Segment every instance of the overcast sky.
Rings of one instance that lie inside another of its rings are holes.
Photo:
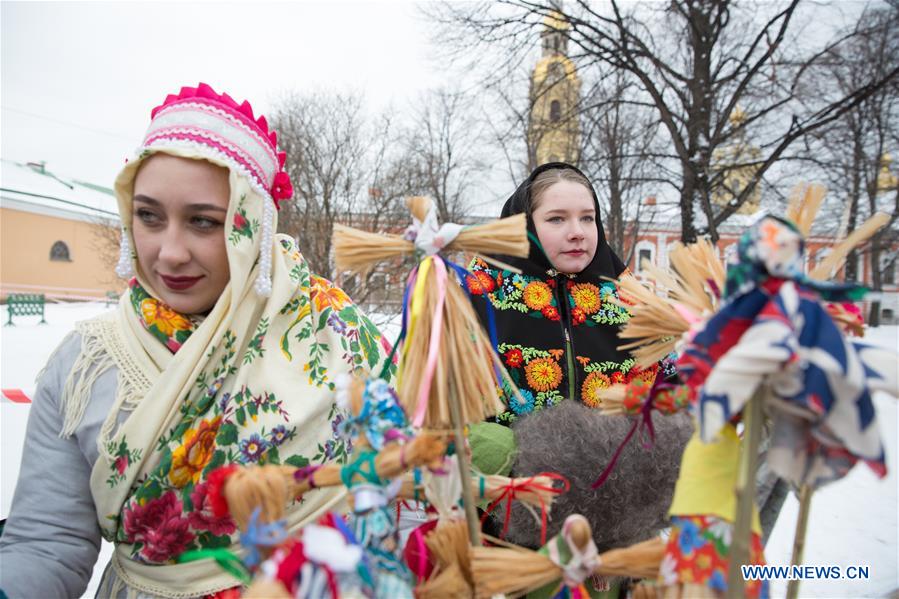
[[[50,170],[110,187],[119,168],[138,144],[149,121],[150,110],[164,99],[166,94],[203,81],[241,101],[248,98],[256,111],[265,114],[283,92],[315,88],[361,91],[373,110],[392,104],[401,108],[420,91],[444,83],[432,59],[427,27],[411,2],[293,2],[289,3],[85,2],[4,2],[0,4],[2,28],[2,61],[0,95],[2,102],[2,158],[23,162],[45,160]]]

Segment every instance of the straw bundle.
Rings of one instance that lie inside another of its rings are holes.
[[[500,497],[511,487],[515,488],[514,499],[538,507],[545,506],[548,513],[551,509],[552,503],[560,491],[553,488],[554,479],[548,476],[539,476],[513,478],[497,475],[488,475],[483,477],[485,481],[484,499],[492,501]]]
[[[597,391],[597,397],[600,401],[599,408],[602,413],[608,415],[621,415],[630,413],[625,407],[624,402],[627,390],[627,385],[623,384],[617,384],[602,388]]]
[[[292,599],[292,595],[287,591],[281,581],[262,575],[256,577],[250,585],[241,596],[244,599]]]
[[[440,466],[446,450],[446,442],[439,436],[424,433],[402,445],[393,444],[381,450],[375,459],[375,468],[378,476],[385,479],[395,477],[418,465],[428,465],[435,468]],[[314,487],[336,486],[341,484],[340,471],[342,467],[338,464],[328,464],[317,469],[311,476],[312,485],[308,480],[294,480],[294,473],[299,469],[282,466],[289,475],[290,490],[296,497]]]
[[[701,314],[713,312],[717,307],[718,299],[726,277],[725,270],[712,244],[705,239],[689,245],[676,244],[669,254],[673,270],[666,270],[653,265],[647,261],[643,263],[642,269],[655,286],[667,290],[668,297],[661,297],[630,275],[626,275],[618,281],[618,288],[622,299],[616,300],[618,304],[630,310],[633,317],[622,327],[619,337],[634,340],[618,347],[622,350],[630,350],[640,368],[648,368],[673,351],[678,340],[690,327],[688,320],[676,307],[678,305],[698,318]]]
[[[244,531],[255,509],[260,508],[259,518],[262,523],[269,523],[279,520],[283,517],[286,505],[295,498],[289,486],[294,468],[287,466],[270,466],[256,466],[238,469],[229,476],[223,488],[223,494],[227,502],[229,511],[237,526]]]
[[[638,365],[642,368],[650,366],[671,353],[681,335],[689,329],[689,323],[677,311],[669,301],[659,296],[631,275],[624,275],[618,282],[618,289],[621,297],[626,297],[631,306],[619,299],[620,305],[628,308],[632,315],[619,332],[619,337],[623,340],[633,340],[618,347],[622,350],[630,350]]]
[[[843,265],[846,258],[853,249],[866,241],[890,221],[890,216],[885,213],[876,213],[868,219],[839,243],[833,247],[831,253],[812,270],[809,276],[814,279],[823,280],[831,279]]]
[[[443,308],[438,362],[435,376],[431,379],[423,427],[430,429],[447,429],[452,427],[449,403],[449,389],[460,401],[462,422],[479,422],[504,409],[497,390],[501,383],[495,379],[493,364],[511,385],[511,379],[493,349],[490,340],[484,331],[472,306],[461,287],[454,282],[455,272],[449,272],[446,287],[446,296]],[[415,413],[420,394],[421,374],[425,372],[431,340],[432,324],[437,315],[437,296],[432,291],[437,288],[437,268],[430,268],[426,274],[424,302],[413,335],[406,340],[403,350],[403,360],[397,389],[401,406],[410,415]]]
[[[795,224],[804,237],[808,236],[811,231],[812,225],[817,215],[826,193],[826,186],[812,183],[807,185],[800,184],[793,189],[786,214],[786,218]]]
[[[343,271],[365,272],[377,263],[398,256],[415,254],[415,244],[400,235],[370,233],[335,223],[333,234],[334,257],[337,269]],[[526,234],[526,216],[521,214],[487,223],[465,227],[453,241],[443,249],[448,252],[462,251],[483,254],[497,254],[526,257],[530,247]],[[423,220],[430,205],[430,199],[422,197],[407,198],[407,205],[418,220]]]
[[[333,244],[336,268],[340,271],[350,271],[364,274],[372,267],[379,262],[405,255],[410,255],[414,253],[414,244],[399,235],[391,234],[376,234],[335,223],[333,231]]]
[[[546,556],[536,552],[520,549],[475,547],[470,550],[477,599],[486,599],[498,594],[524,594],[561,578],[562,570]],[[624,576],[636,578],[656,578],[665,550],[665,543],[659,537],[621,549],[613,549],[599,555],[599,564],[594,570],[595,574],[607,576]]]
[[[468,530],[466,520],[443,520],[426,535],[424,541],[434,568],[428,580],[416,587],[415,592],[416,599],[440,599],[444,597],[471,597],[473,584],[470,570]]]
[[[482,224],[465,227],[452,242],[445,247],[445,251],[452,252],[458,251],[485,254],[497,254],[524,257],[528,255],[530,246],[526,234],[526,218],[524,214],[519,214],[514,216]],[[425,197],[418,196],[407,199],[407,205],[414,216],[423,221],[430,207],[431,200]]]
[[[467,581],[458,564],[452,563],[445,569],[434,575],[427,581],[418,585],[415,589],[415,598],[420,599],[469,599],[472,595],[472,588]]]
[[[532,551],[503,548],[474,547],[470,549],[473,578],[475,582],[475,597],[479,599],[487,599],[495,595],[506,594],[515,595],[524,594],[548,584],[561,577],[561,570],[546,556]]]
[[[492,501],[502,496],[511,485],[516,488],[514,499],[536,507],[545,506],[548,512],[551,508],[552,503],[559,491],[552,492],[554,479],[548,476],[540,476],[513,478],[497,475],[479,475],[473,474],[471,478],[472,486],[476,489],[480,488],[481,479],[484,480],[483,494],[478,495],[479,500]],[[404,499],[413,499],[420,500],[424,494],[416,488],[413,475],[411,472],[404,475],[402,485],[397,497]],[[533,483],[525,486],[525,482]]]
[[[295,474],[299,469],[291,466],[279,465],[256,466],[239,469],[229,476],[222,489],[231,515],[241,530],[245,530],[254,510],[260,508],[260,521],[266,523],[282,519],[287,504],[312,488],[342,485],[340,464],[328,464],[317,469],[311,475],[312,485],[308,479],[296,480]],[[412,466],[423,464],[438,466],[445,452],[446,442],[436,435],[423,434],[404,445],[392,445],[382,450],[375,460],[376,469],[380,477],[389,478],[402,473]]]

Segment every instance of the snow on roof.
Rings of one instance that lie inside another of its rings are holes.
[[[118,220],[118,209],[113,190],[108,188],[53,173],[47,169],[45,163],[32,163],[24,164],[0,158],[0,207],[20,210],[75,220],[92,222]]]

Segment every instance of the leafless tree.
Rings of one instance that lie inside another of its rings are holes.
[[[440,222],[458,222],[468,215],[479,184],[487,168],[482,156],[484,142],[475,99],[463,93],[443,88],[424,93],[415,104],[411,123],[406,130],[404,142],[406,166],[409,170],[409,187],[414,194],[428,196],[436,203]]]
[[[867,32],[862,22],[817,44],[820,35],[806,35],[803,27],[812,7],[800,7],[800,0],[761,4],[726,0],[672,0],[666,4],[574,1],[563,4],[559,1],[510,0],[499,3],[459,4],[445,3],[435,18],[469,35],[459,34],[469,52],[478,45],[502,44],[510,48],[521,47],[545,18],[563,15],[569,26],[568,34],[573,50],[570,54],[583,71],[594,65],[624,70],[635,77],[645,95],[644,103],[655,110],[670,143],[672,159],[676,164],[682,238],[687,242],[706,232],[717,241],[717,227],[740,208],[771,168],[795,142],[832,123],[899,75],[895,68],[862,82],[851,90],[815,95],[807,94],[810,74],[825,57]],[[753,166],[755,174],[725,207],[713,204],[713,192],[723,184],[727,171],[713,166],[715,150],[728,144],[743,130],[751,130],[759,136],[760,155],[750,163],[730,165],[734,168]],[[736,126],[728,119],[740,103],[747,117]]]
[[[899,81],[893,79],[882,89],[866,97],[827,128],[822,130],[808,140],[805,160],[819,167],[828,182],[832,197],[837,202],[841,235],[853,231],[863,219],[878,211],[892,214],[889,224],[878,232],[862,251],[851,253],[845,266],[845,278],[852,280],[862,279],[858,269],[860,256],[867,252],[872,274],[871,287],[878,292],[883,287],[883,271],[895,269],[896,254],[895,247],[899,237],[896,224],[899,217],[899,190],[881,176],[883,155],[899,145]],[[818,71],[818,85],[825,88],[836,86],[843,94],[896,69],[899,64],[899,41],[895,34],[899,27],[899,9],[882,7],[867,11],[859,21],[859,30],[866,33],[854,37],[851,42],[828,53]],[[880,304],[874,300],[868,322],[875,325],[879,322]]]
[[[313,271],[326,275],[331,273],[331,232],[334,222],[350,222],[362,199],[366,184],[365,169],[365,151],[363,102],[360,95],[317,92],[309,95],[290,94],[278,104],[272,119],[275,128],[279,133],[279,145],[287,154],[286,168],[294,187],[294,198],[284,205],[279,215],[279,230],[296,237]]]
[[[667,181],[659,175],[662,168],[659,159],[659,123],[655,113],[636,101],[639,95],[636,83],[628,73],[618,70],[598,82],[584,98],[581,117],[583,147],[579,166],[593,183],[603,210],[603,223],[608,243],[627,264],[631,259],[636,241],[642,227],[652,222],[655,208],[644,201],[659,184]]]

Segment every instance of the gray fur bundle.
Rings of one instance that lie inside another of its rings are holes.
[[[554,500],[548,526],[547,539],[558,533],[566,517],[573,513],[580,513],[590,521],[594,539],[600,552],[647,539],[668,524],[667,511],[670,505],[683,451],[693,429],[690,419],[686,414],[663,416],[654,411],[655,444],[646,450],[636,434],[624,449],[612,474],[600,488],[593,490],[591,485],[607,465],[632,426],[633,418],[624,416],[606,416],[577,402],[564,400],[559,405],[537,412],[519,420],[513,427],[519,448],[512,475],[517,477],[533,475],[543,471],[560,473],[570,481],[571,489]],[[540,542],[540,523],[520,502],[514,502],[506,540],[526,547],[537,548]],[[501,527],[505,512],[505,503],[493,512],[494,523]]]

